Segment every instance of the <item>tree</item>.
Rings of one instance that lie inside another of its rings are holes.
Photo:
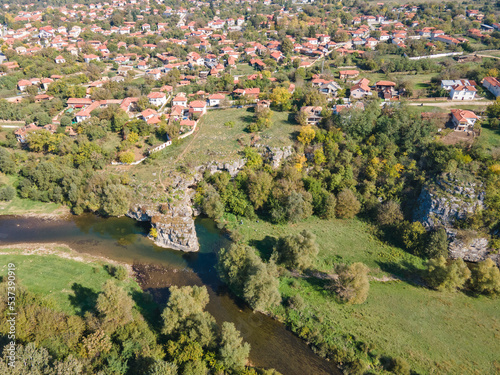
[[[393,225],[403,220],[403,214],[400,207],[399,203],[395,202],[396,201],[389,200],[380,205],[377,211],[377,221],[380,225],[384,226],[389,225]]]
[[[258,263],[248,266],[248,276],[245,282],[243,293],[244,298],[249,304],[253,310],[263,312],[267,311],[270,307],[279,305],[281,301],[281,296],[279,290],[279,280],[277,277],[277,273],[276,266],[272,263],[265,264],[260,260]]]
[[[245,157],[247,160],[246,166],[249,168],[254,169],[259,168],[263,163],[261,155],[253,148],[249,147],[245,147],[244,151],[245,155]]]
[[[272,101],[274,105],[282,111],[286,111],[290,110],[291,106],[291,102],[290,101],[291,97],[291,93],[286,88],[282,87],[276,87],[272,92],[270,96],[270,100]]]
[[[454,291],[463,287],[471,275],[471,273],[464,261],[460,259],[448,261],[442,256],[434,259],[430,259],[427,264],[427,272],[426,279],[430,287],[442,291]]]
[[[369,283],[368,276],[369,268],[362,263],[354,263],[349,266],[345,265],[340,265],[336,267],[337,277],[333,282],[333,287],[341,300],[346,303],[351,304],[361,304],[367,299],[369,290]]]
[[[235,372],[242,371],[244,368],[248,359],[250,349],[250,345],[247,343],[243,343],[240,333],[232,322],[223,322],[221,331],[220,356],[225,368]]]
[[[424,253],[424,249],[426,241],[426,237],[427,233],[424,227],[420,222],[416,221],[411,223],[406,222],[404,226],[402,238],[406,248],[411,252],[416,255],[420,256]]]
[[[135,161],[135,156],[133,152],[129,151],[128,152],[124,152],[120,154],[119,158],[120,162],[128,164],[130,164]]]
[[[102,293],[98,295],[96,306],[101,323],[102,329],[106,332],[114,332],[117,328],[125,325],[133,320],[132,310],[134,306],[134,302],[130,296],[112,280],[109,280],[104,284]]]
[[[196,286],[186,286],[182,287],[172,286],[170,289],[171,294],[167,306],[162,313],[163,325],[162,333],[170,336],[177,337],[184,335],[188,336],[190,341],[196,342],[202,347],[206,347],[213,343],[214,338],[215,320],[209,313],[204,310],[209,301],[209,297],[208,292],[205,286],[200,287]]]
[[[10,201],[14,198],[16,194],[15,189],[11,186],[2,186],[4,187],[0,187],[0,201]]]
[[[352,191],[351,189],[345,188],[339,193],[337,197],[336,212],[336,216],[340,218],[350,219],[354,217],[360,211],[361,205],[360,203]]]
[[[305,125],[307,126],[302,126],[302,127],[299,134],[297,138],[303,145],[307,145],[312,142],[312,141],[315,137],[315,132],[312,126],[310,125]]]
[[[125,215],[129,208],[130,202],[130,195],[128,189],[124,185],[112,184],[105,187],[103,191],[103,200],[101,208],[103,213],[108,216],[120,216]]]
[[[427,244],[424,250],[424,255],[428,258],[437,258],[441,256],[448,258],[448,240],[446,232],[444,228],[439,228],[429,233]]]
[[[213,186],[209,185],[206,189],[201,202],[201,207],[204,213],[210,218],[215,220],[219,220],[223,216],[224,212],[224,205],[218,192],[214,188]]]
[[[150,367],[147,373],[147,375],[176,375],[178,374],[178,370],[177,365],[167,362],[160,360],[156,360]]]
[[[472,275],[470,284],[472,289],[478,293],[485,294],[489,295],[500,294],[500,271],[492,259],[489,258],[481,262],[480,262],[472,268]]]
[[[71,118],[67,116],[62,116],[60,119],[60,125],[63,127],[71,126],[72,122],[71,123]]]
[[[287,220],[291,222],[297,222],[305,219],[309,217],[313,214],[312,197],[310,193],[306,192],[302,193],[300,192],[292,191],[290,195],[286,199],[284,207]]]
[[[261,208],[267,201],[273,185],[273,180],[272,176],[268,173],[264,171],[257,171],[257,172],[250,174],[247,185],[248,195],[250,200],[253,204],[255,209]]]
[[[316,238],[314,234],[304,229],[301,233],[280,238],[276,249],[278,253],[280,262],[284,263],[288,267],[297,268],[302,270],[311,267],[316,257],[319,252],[319,248],[315,240]]]

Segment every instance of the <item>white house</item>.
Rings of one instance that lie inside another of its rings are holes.
[[[84,60],[87,64],[88,63],[94,60],[99,61],[100,61],[100,60],[99,56],[92,54],[87,54],[89,55],[84,55]]]
[[[485,77],[481,82],[484,87],[497,97],[500,96],[500,82],[497,78],[493,77]]]
[[[458,109],[452,109],[451,112],[452,122],[456,131],[464,131],[471,130],[478,119],[475,113],[471,111]]]
[[[453,86],[459,85],[468,86],[474,86],[476,85],[475,81],[468,80],[464,79],[459,79],[457,80],[442,80],[441,83],[441,87],[446,90],[449,91],[451,90]]]
[[[455,85],[457,86],[453,86],[450,92],[450,98],[453,100],[473,100],[475,97],[477,91],[473,86]]]
[[[148,96],[149,102],[153,105],[158,106],[158,107],[163,105],[166,104],[166,97],[165,93],[161,92],[151,92]]]
[[[209,96],[209,106],[219,106],[221,102],[225,97],[225,95],[217,93]]]
[[[63,64],[67,61],[65,59],[62,55],[58,55],[55,59],[55,63],[58,64]]]
[[[179,106],[186,107],[187,105],[187,99],[185,96],[181,95],[177,95],[173,100],[172,102],[172,106]]]

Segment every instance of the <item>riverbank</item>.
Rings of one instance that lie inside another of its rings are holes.
[[[4,245],[0,245],[0,256],[13,254],[29,256],[33,255],[42,256],[56,256],[61,258],[89,264],[93,263],[101,265],[111,265],[124,267],[127,271],[129,277],[135,277],[132,266],[124,262],[119,262],[109,258],[81,253],[76,251],[66,244],[62,243],[16,243],[18,244]],[[45,219],[47,217],[43,216],[41,217]]]
[[[50,244],[60,245],[65,244],[79,253],[74,255],[89,254],[104,262],[111,260],[129,264],[134,268],[134,275],[138,269],[145,269],[147,280],[136,277],[143,291],[152,296],[158,309],[168,300],[170,286],[197,285],[206,285],[210,298],[207,308],[219,324],[225,321],[233,322],[242,335],[243,339],[251,344],[250,361],[255,366],[275,369],[286,375],[300,375],[312,373],[316,375],[325,375],[338,374],[335,363],[326,361],[313,353],[309,347],[282,324],[262,314],[253,312],[241,301],[234,297],[219,280],[215,268],[216,260],[215,251],[228,245],[228,240],[220,234],[213,221],[206,219],[197,219],[195,223],[198,237],[200,241],[200,251],[196,253],[188,253],[160,248],[146,237],[149,230],[148,226],[127,217],[115,218],[104,218],[89,214],[73,216],[66,220],[46,220],[31,218],[0,216],[0,245],[5,248],[16,246],[21,253],[22,242],[36,249],[38,245],[45,249]],[[56,279],[59,272],[67,275],[66,266],[60,265],[55,268],[36,269],[37,261],[32,261],[30,265],[34,281],[47,275],[50,280]],[[71,283],[66,289],[65,299],[72,292]],[[37,259],[58,258],[54,255],[48,254]],[[22,259],[29,259],[31,255],[16,255]],[[87,278],[94,278],[94,273],[88,273]],[[93,259],[82,255],[83,259]],[[63,262],[72,260],[59,259]],[[88,265],[90,272],[92,267]]]
[[[108,259],[78,253],[67,246],[59,243],[42,244],[36,243],[23,243],[25,244],[6,245],[0,246],[0,271],[2,276],[6,276],[7,264],[14,264],[16,288],[23,287],[35,294],[53,309],[72,315],[81,315],[85,312],[94,309],[97,296],[107,280],[114,279],[115,283],[126,290],[130,295],[140,291],[140,287],[133,277],[132,268],[128,265]],[[113,276],[118,268],[127,270],[127,274],[121,274],[119,278]]]

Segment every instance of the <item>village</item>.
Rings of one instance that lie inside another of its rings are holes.
[[[61,16],[44,23],[44,10],[31,10],[26,5],[11,15],[12,29],[5,25],[0,31],[1,52],[0,59],[2,77],[19,77],[14,90],[4,90],[8,103],[22,103],[25,99],[39,104],[57,98],[62,100],[63,108],[45,124],[35,120],[16,130],[18,142],[25,142],[28,133],[42,128],[55,134],[64,116],[64,132],[69,136],[76,136],[75,124],[87,121],[98,111],[109,107],[118,108],[132,119],[138,119],[157,127],[162,123],[176,123],[176,134],[169,134],[165,141],[194,132],[200,119],[209,111],[246,106],[274,107],[271,98],[274,89],[285,87],[290,101],[312,89],[321,94],[322,100],[295,110],[305,113],[305,124],[317,125],[322,121],[324,110],[338,114],[352,109],[363,109],[365,101],[379,99],[382,106],[405,102],[413,106],[449,108],[446,126],[467,134],[473,134],[474,125],[484,112],[484,108],[500,95],[500,83],[497,76],[481,76],[480,82],[460,76],[437,81],[436,90],[414,88],[432,86],[428,74],[416,74],[412,70],[440,71],[439,60],[446,59],[446,66],[481,59],[479,52],[469,53],[471,44],[490,40],[500,28],[497,22],[489,23],[480,12],[469,9],[455,18],[472,25],[464,35],[448,34],[434,26],[423,26],[421,6],[404,6],[387,11],[382,2],[371,8],[369,14],[378,9],[385,15],[353,14],[345,13],[332,30],[326,21],[332,17],[329,11],[317,25],[313,20],[303,25],[309,32],[308,36],[295,37],[286,33],[283,26],[289,24],[295,15],[290,9],[281,8],[270,14],[222,18],[217,8],[212,19],[204,24],[199,21],[189,21],[196,9],[170,8],[161,2],[153,3],[132,0],[105,2],[88,5],[76,4],[49,9]],[[80,86],[77,97],[56,88],[69,78],[63,74],[36,74],[37,70],[28,69],[26,59],[49,50],[47,58],[52,59],[54,72],[72,65],[75,76],[92,68],[95,78],[75,85]],[[389,49],[416,66],[396,70],[390,81],[377,72],[373,53]],[[119,84],[142,85],[140,96],[115,98],[110,90],[103,96],[104,89]],[[248,30],[258,27],[258,39],[253,41],[243,37]],[[133,11],[133,21],[117,20],[116,14]],[[5,4],[2,11],[10,15],[10,6]],[[147,23],[151,19],[164,19],[166,22]],[[174,28],[176,36],[166,37]],[[407,55],[418,50],[419,56]],[[247,11],[251,10],[252,3],[248,2]],[[212,84],[223,79],[224,84]],[[294,10],[301,11],[300,3]]]

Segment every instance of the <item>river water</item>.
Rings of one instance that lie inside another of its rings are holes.
[[[167,299],[169,285],[206,285],[210,295],[210,302],[207,309],[215,318],[219,324],[225,321],[232,321],[240,331],[244,339],[251,344],[250,360],[256,366],[275,369],[286,375],[309,375],[340,374],[335,365],[316,356],[303,341],[295,336],[280,323],[260,313],[253,313],[243,302],[232,296],[218,279],[214,268],[216,260],[215,251],[229,243],[209,219],[197,219],[196,228],[201,247],[199,253],[187,253],[158,247],[146,237],[148,226],[128,218],[102,218],[88,214],[64,219],[48,220],[30,217],[0,216],[0,245],[19,243],[64,243],[76,251],[132,264],[138,275],[142,287],[153,295],[156,301],[164,305]]]

